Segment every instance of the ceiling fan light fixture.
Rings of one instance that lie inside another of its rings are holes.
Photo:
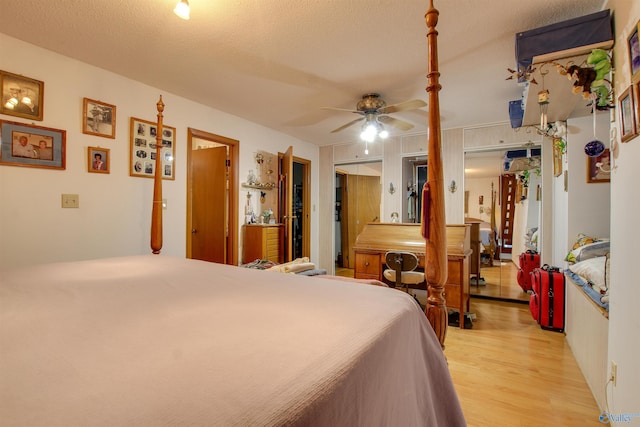
[[[189,5],[188,0],[180,0],[177,4],[173,11],[179,17],[185,20],[189,20],[190,18],[190,9]]]
[[[373,142],[378,133],[377,125],[373,122],[368,122],[364,124],[360,137],[363,140],[367,142]]]

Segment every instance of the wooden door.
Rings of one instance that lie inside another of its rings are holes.
[[[284,216],[283,214],[284,234],[284,262],[288,262],[292,260],[293,253],[292,246],[292,236],[293,232],[292,228],[293,214],[293,148],[291,145],[284,154],[282,159],[281,176]]]
[[[346,176],[346,185],[347,209],[343,217],[347,217],[347,223],[346,225],[348,237],[348,264],[349,268],[355,268],[355,257],[353,248],[356,238],[360,233],[366,224],[370,222],[380,222],[381,182],[379,176],[354,175],[350,174]]]
[[[227,259],[227,224],[229,203],[227,185],[227,147],[222,145],[217,147],[194,150],[191,157],[192,179],[192,185],[191,258],[220,263],[225,263]]]

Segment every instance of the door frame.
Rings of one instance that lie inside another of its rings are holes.
[[[310,224],[311,219],[310,215],[311,209],[310,210],[311,200],[311,161],[297,156],[293,156],[293,162],[303,165],[303,175],[302,179],[303,185],[303,200],[302,213],[304,220],[302,230],[302,257],[310,257],[310,242],[311,238],[310,233],[311,233]]]
[[[189,127],[187,134],[187,198],[186,221],[186,257],[191,259],[192,229],[192,207],[193,203],[192,184],[193,177],[192,162],[193,140],[195,138],[213,142],[227,146],[229,155],[228,160],[228,183],[227,187],[229,196],[229,211],[227,217],[227,228],[228,232],[226,257],[225,264],[234,265],[238,265],[238,226],[239,162],[239,141],[219,135],[195,129]]]

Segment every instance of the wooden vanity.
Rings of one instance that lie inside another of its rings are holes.
[[[384,281],[383,272],[386,268],[385,261],[385,254],[389,251],[403,251],[415,253],[419,260],[418,269],[424,269],[425,253],[425,241],[420,232],[420,224],[386,223],[368,223],[356,239],[354,247],[355,265],[354,278],[375,279]],[[464,329],[464,313],[469,311],[469,278],[470,256],[472,252],[470,245],[470,224],[453,224],[446,226],[447,244],[448,274],[445,286],[445,295],[447,306],[459,310],[460,314],[460,327]],[[417,289],[426,290],[426,281],[421,284],[412,286]],[[393,287],[393,283],[385,282]]]

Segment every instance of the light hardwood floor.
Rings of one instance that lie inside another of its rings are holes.
[[[471,298],[470,311],[476,315],[472,329],[448,328],[445,352],[455,387],[469,427],[498,426],[502,427],[517,426],[525,427],[554,426],[574,427],[603,426],[599,421],[600,411],[567,343],[563,333],[542,330],[533,319],[526,304]],[[336,275],[353,276],[353,270],[336,269]]]
[[[487,300],[472,299],[471,310],[477,315],[471,330],[449,327],[445,343],[445,354],[458,395],[469,426],[604,426],[599,421],[600,411],[562,333],[542,330],[532,319],[527,305]]]

